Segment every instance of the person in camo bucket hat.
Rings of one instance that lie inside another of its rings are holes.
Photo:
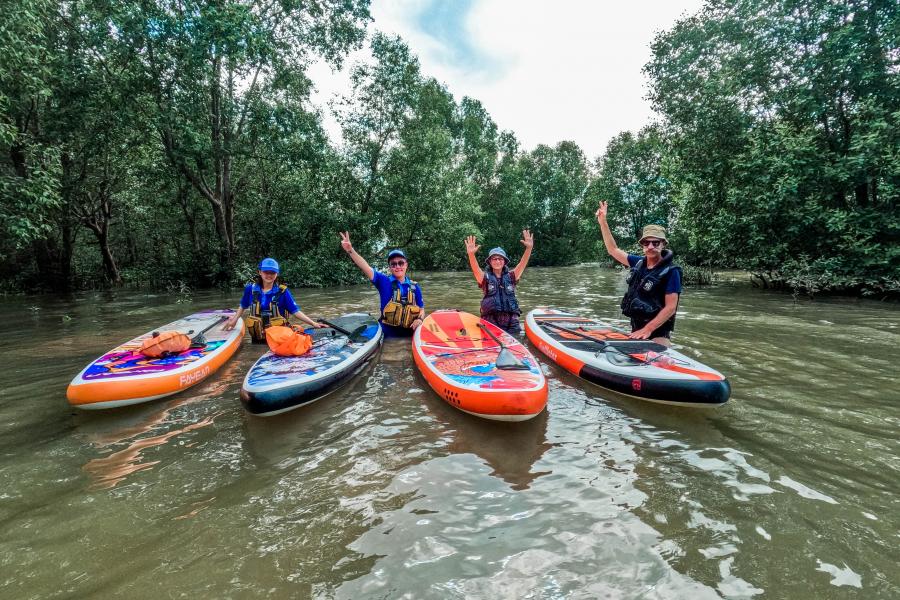
[[[479,248],[474,235],[464,239],[470,267],[477,282],[483,293],[480,310],[481,318],[496,325],[515,336],[521,332],[519,317],[521,313],[516,295],[516,287],[528,263],[533,246],[533,236],[528,229],[522,231],[522,243],[526,248],[519,263],[513,269],[509,268],[509,257],[502,247],[496,247],[490,250],[482,272],[475,255]]]
[[[628,289],[621,303],[622,313],[630,319],[632,331],[629,337],[636,339],[648,339],[667,346],[671,345],[670,339],[674,329],[676,312],[681,291],[681,268],[674,263],[674,254],[667,247],[666,228],[655,224],[645,225],[638,241],[643,250],[643,256],[630,254],[618,248],[607,221],[608,202],[601,200],[596,215],[606,250],[616,261],[629,268]]]

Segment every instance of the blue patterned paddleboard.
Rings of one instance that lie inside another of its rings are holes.
[[[304,355],[295,357],[284,357],[268,352],[253,365],[245,377],[240,394],[243,405],[251,413],[262,416],[275,415],[311,403],[339,387],[355,374],[359,372],[376,352],[382,343],[383,335],[380,324],[368,314],[354,313],[331,319],[330,322],[349,332],[360,332],[352,341],[345,335],[333,329],[323,330],[309,330],[316,336],[312,349]]]

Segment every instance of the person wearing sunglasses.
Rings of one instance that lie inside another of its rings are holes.
[[[379,291],[381,316],[379,318],[385,337],[411,337],[414,330],[421,325],[425,317],[424,303],[421,289],[418,283],[410,279],[407,273],[409,262],[402,249],[391,250],[387,257],[390,276],[372,268],[364,258],[355,251],[350,240],[349,232],[340,232],[342,247],[354,263]]]
[[[272,258],[265,258],[258,264],[258,274],[254,281],[246,284],[237,312],[222,326],[225,331],[233,329],[244,311],[249,309],[247,324],[248,330],[254,343],[266,343],[265,329],[272,326],[289,326],[289,317],[293,315],[306,324],[315,328],[323,328],[327,326],[315,322],[300,310],[287,286],[281,282],[279,275],[280,269],[278,262]]]
[[[511,334],[518,335],[521,331],[519,319],[521,313],[515,293],[515,288],[527,265],[533,248],[533,236],[526,228],[521,242],[526,248],[516,268],[508,268],[509,258],[502,247],[496,247],[489,252],[484,271],[479,266],[475,254],[480,247],[477,243],[475,236],[469,236],[464,240],[471,270],[483,293],[483,297],[480,308],[481,318],[494,324]]]
[[[596,215],[607,252],[617,261],[630,269],[627,280],[628,289],[621,303],[622,314],[630,318],[632,330],[631,339],[649,339],[669,347],[681,290],[681,268],[673,262],[674,254],[667,247],[666,231],[662,226],[650,224],[644,227],[639,242],[643,250],[644,256],[630,254],[618,248],[607,221],[607,201],[601,201]]]

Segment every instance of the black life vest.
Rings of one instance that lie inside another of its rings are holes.
[[[505,265],[499,279],[490,268],[484,271],[485,278],[483,288],[484,296],[481,303],[481,314],[485,315],[496,312],[514,313],[520,316],[521,312],[515,293],[515,284],[511,273]]]
[[[280,284],[271,298],[267,309],[263,310],[262,305],[262,291],[257,284],[253,284],[252,297],[247,324],[253,342],[260,343],[266,343],[265,329],[271,326],[289,326],[289,314],[280,308],[279,301],[287,289],[287,285]]]
[[[664,250],[660,261],[654,269],[645,269],[645,259],[641,258],[631,269],[626,280],[628,289],[621,303],[621,308],[624,315],[639,321],[647,322],[653,319],[662,309],[665,305],[666,286],[669,278],[674,270],[681,272],[681,268],[673,263],[674,254],[669,250]],[[666,323],[674,323],[674,313]]]
[[[391,299],[385,306],[382,312],[381,323],[396,327],[411,328],[413,322],[422,314],[422,308],[416,304],[414,291],[418,284],[411,280],[405,295],[401,293],[401,286],[395,278],[392,282],[393,295]]]

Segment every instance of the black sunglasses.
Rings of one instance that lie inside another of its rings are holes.
[[[407,263],[404,261],[391,261],[393,262],[389,262],[389,266],[392,267],[399,267],[404,265]]]
[[[660,246],[663,242],[663,240],[643,240],[639,242],[641,246],[648,247],[646,246],[651,246],[655,247]]]

